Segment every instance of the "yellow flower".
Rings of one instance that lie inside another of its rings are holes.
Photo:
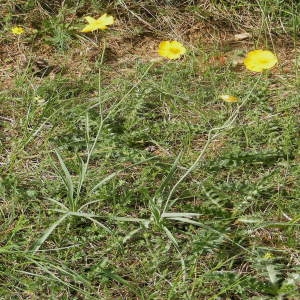
[[[89,23],[80,31],[83,32],[91,32],[100,29],[100,30],[104,30],[106,29],[108,25],[112,25],[114,23],[114,19],[113,16],[108,16],[105,12],[105,14],[98,18],[99,19],[95,19],[92,17],[88,17],[90,16],[85,17],[85,20]]]
[[[238,102],[240,100],[236,97],[231,95],[220,95],[219,98],[220,98],[226,102],[230,102],[230,103],[234,102]]]
[[[249,52],[243,62],[247,69],[251,71],[257,72],[261,72],[264,70],[270,69],[276,65],[278,61],[277,57],[270,51],[268,50],[254,50]]]
[[[268,252],[266,252],[263,257],[265,259],[270,259],[274,258],[274,255],[272,253]]]
[[[186,48],[180,43],[176,41],[162,41],[159,45],[158,54],[163,57],[170,59],[176,59],[180,58],[180,56],[186,53]]]
[[[20,35],[24,33],[25,32],[24,28],[23,28],[19,26],[15,26],[17,27],[13,27],[11,30],[12,33],[16,35]]]

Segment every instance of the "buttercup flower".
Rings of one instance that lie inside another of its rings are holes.
[[[231,95],[220,95],[219,98],[226,102],[230,102],[230,103],[234,102],[238,102],[240,100],[236,97]]]
[[[108,25],[112,25],[114,23],[114,19],[113,16],[108,16],[105,12],[105,14],[98,18],[99,19],[95,19],[92,17],[88,17],[90,16],[85,17],[85,20],[89,23],[80,31],[83,32],[91,32],[100,29],[100,30],[104,30],[106,29]]]
[[[266,252],[263,257],[265,259],[270,259],[274,258],[274,255],[272,253],[268,252]]]
[[[277,57],[270,51],[268,50],[254,50],[249,52],[243,62],[247,69],[254,72],[261,72],[264,70],[270,69],[276,65],[278,61]]]
[[[24,28],[23,28],[19,26],[15,26],[17,27],[13,27],[11,30],[12,33],[16,35],[20,35],[24,33],[25,32]]]
[[[158,54],[163,57],[170,59],[177,59],[181,56],[186,53],[186,48],[180,43],[176,41],[162,41],[159,45]]]

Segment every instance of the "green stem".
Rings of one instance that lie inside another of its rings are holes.
[[[180,178],[176,183],[171,190],[169,194],[165,205],[162,213],[165,213],[166,209],[168,209],[170,200],[177,188],[180,183],[198,166],[198,164],[202,159],[206,151],[210,145],[215,139],[217,137],[221,134],[221,130],[224,130],[230,128],[231,126],[235,121],[238,116],[241,109],[246,104],[250,97],[252,93],[261,79],[262,75],[262,73],[261,73],[254,85],[252,87],[248,94],[243,101],[236,109],[233,113],[224,123],[221,127],[217,127],[213,128],[209,131],[207,141],[204,146],[202,150],[194,162],[188,169]],[[213,132],[217,132],[215,133],[213,135]]]

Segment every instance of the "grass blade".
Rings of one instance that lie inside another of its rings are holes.
[[[51,225],[37,241],[32,249],[33,253],[36,253],[44,242],[46,241],[51,234],[55,229],[57,227],[71,214],[67,213],[63,215],[56,221],[56,222]]]

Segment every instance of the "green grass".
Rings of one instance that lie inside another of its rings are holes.
[[[299,174],[299,77],[297,68],[299,63],[299,6],[296,1],[236,1],[235,6],[226,1],[187,1],[183,4],[167,1],[158,9],[153,2],[109,1],[107,8],[102,1],[68,1],[62,6],[54,1],[22,1],[17,5],[12,1],[0,5],[6,15],[0,24],[3,34],[0,39],[5,48],[0,57],[6,72],[0,79],[4,87],[0,93],[0,299],[296,299],[300,298],[299,255]],[[259,47],[271,49],[277,53],[280,63],[274,70],[260,75],[232,65],[237,56]],[[164,39],[179,39],[188,47],[188,53],[181,61],[156,61],[155,55],[147,47],[147,36],[155,42]],[[107,11],[117,17],[118,23],[104,33],[82,35],[78,34],[84,14],[97,15]],[[50,66],[60,65],[62,72],[42,77],[36,76],[36,58],[46,59]],[[196,32],[193,40],[177,28],[203,21],[206,27]],[[8,30],[18,24],[39,30],[15,39]],[[252,34],[252,39],[233,44],[225,42],[244,30]],[[241,99],[239,103],[225,103],[217,97],[221,94],[234,94]],[[213,62],[221,56],[227,56],[227,62],[219,64]],[[130,43],[138,43],[132,51]]]

